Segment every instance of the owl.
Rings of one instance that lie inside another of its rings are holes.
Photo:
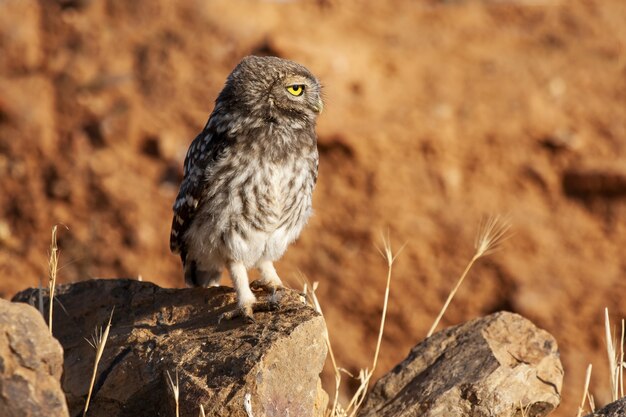
[[[249,284],[247,270],[257,267],[261,276],[259,283],[262,287],[273,289],[282,288],[282,283],[273,265],[300,234],[312,212],[312,193],[317,180],[318,162],[317,139],[315,129],[317,119],[323,108],[320,84],[307,68],[294,62],[274,57],[247,56],[243,59],[229,75],[205,127],[189,146],[184,163],[184,177],[174,205],[170,242],[171,251],[181,255],[186,285],[197,287],[217,286],[224,268],[228,270],[237,295],[238,308],[230,317],[241,315],[251,319],[257,302]]]

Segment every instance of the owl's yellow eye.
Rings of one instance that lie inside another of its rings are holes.
[[[303,94],[305,87],[305,86],[301,84],[295,84],[287,87],[287,91],[294,96],[300,96]]]

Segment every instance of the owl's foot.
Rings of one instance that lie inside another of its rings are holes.
[[[255,291],[265,290],[266,292],[271,293],[273,297],[280,289],[284,288],[282,282],[269,281],[264,279],[259,279],[254,281],[250,284],[250,288]]]
[[[258,263],[257,267],[261,274],[261,278],[251,283],[251,289],[264,289],[268,291],[273,293],[278,289],[283,288],[283,284],[274,267],[272,262],[268,260],[263,260]]]
[[[272,294],[267,300],[254,302],[253,304],[239,307],[234,310],[228,311],[220,315],[218,319],[218,324],[223,320],[231,320],[242,317],[246,323],[255,323],[256,321],[253,316],[253,313],[258,312],[266,312],[275,311],[280,308],[279,303],[281,297]]]
[[[277,292],[277,288],[282,288],[282,284],[273,267],[271,262],[265,261],[258,264],[263,278],[252,283],[252,285],[248,284],[248,278],[245,266],[242,262],[232,262],[229,266],[230,273],[237,295],[238,305],[238,309],[228,312],[222,314],[218,320],[231,320],[235,318],[242,317],[249,322],[254,322],[253,312],[272,311],[278,309],[278,302],[282,297],[282,292]],[[255,295],[251,292],[251,287],[268,289],[270,293],[266,301],[258,302]]]

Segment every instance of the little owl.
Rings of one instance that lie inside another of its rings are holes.
[[[184,269],[184,277],[187,285],[204,287],[218,285],[223,268],[227,267],[236,291],[239,309],[232,316],[240,314],[251,319],[256,299],[249,286],[247,269],[258,268],[261,274],[260,285],[272,289],[281,287],[282,283],[273,265],[299,235],[311,214],[312,194],[317,177],[318,157],[315,128],[316,120],[323,107],[320,82],[304,67],[294,62],[274,57],[248,56],[241,61],[228,77],[205,127],[189,146],[184,164],[184,178],[175,202],[170,241],[171,252],[180,254]]]

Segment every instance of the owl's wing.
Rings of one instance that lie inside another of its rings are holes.
[[[186,250],[183,239],[184,234],[192,222],[199,204],[207,186],[205,171],[210,167],[226,144],[227,138],[209,129],[208,125],[193,141],[186,154],[184,165],[184,175],[179,192],[173,207],[174,214],[172,222],[170,238],[170,248],[173,253],[180,253],[184,263],[186,255]]]

